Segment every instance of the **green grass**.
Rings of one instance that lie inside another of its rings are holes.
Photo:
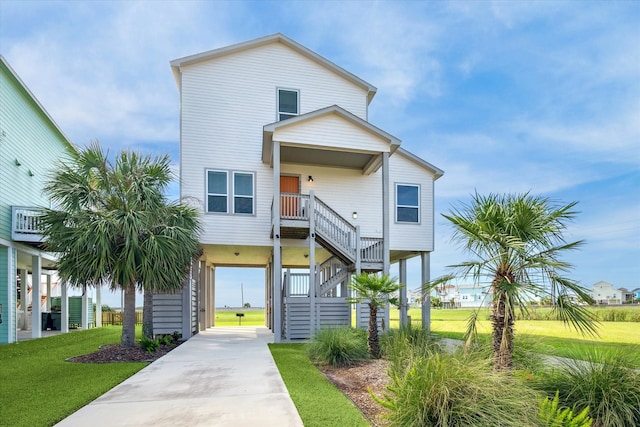
[[[265,326],[265,311],[256,309],[240,309],[236,310],[222,309],[216,309],[215,314],[215,326]],[[241,321],[241,325],[239,325],[239,320],[235,313],[243,313],[244,315]]]
[[[15,426],[50,426],[63,419],[135,373],[148,364],[142,363],[85,364],[66,362],[67,358],[90,353],[98,349],[100,345],[120,342],[121,326],[107,326],[85,331],[80,331],[12,344],[0,345],[0,425]]]
[[[527,339],[531,345],[531,350],[543,354],[574,358],[582,354],[585,358],[593,348],[597,348],[607,354],[620,353],[627,362],[627,366],[640,369],[640,361],[636,355],[640,353],[640,337],[639,326],[637,322],[601,322],[598,327],[600,337],[584,337],[559,321],[535,320],[517,320],[515,325],[516,335]],[[434,333],[447,338],[462,339],[467,324],[467,320],[472,311],[471,309],[457,309],[451,310],[431,309],[431,328]],[[489,341],[491,332],[489,320],[480,320],[478,327],[479,338]],[[420,309],[411,309],[412,325],[420,326]],[[391,310],[391,326],[397,324],[397,310]],[[486,319],[489,312],[487,308],[480,315],[480,319]]]
[[[309,427],[322,427],[345,426],[356,427],[369,425],[359,410],[334,386],[320,372],[310,361],[304,344],[269,344],[270,350],[291,397],[302,419],[304,426]]]

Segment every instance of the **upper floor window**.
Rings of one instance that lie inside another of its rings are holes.
[[[420,213],[420,188],[418,185],[404,184],[396,184],[396,222],[419,223]]]
[[[234,210],[233,208],[234,213],[247,214],[254,214],[254,173],[237,172],[233,172],[234,178]]]
[[[228,172],[222,171],[209,170],[207,173],[207,212],[215,212],[228,213]]]
[[[278,108],[278,120],[284,120],[295,116],[299,114],[299,92],[296,90],[282,89],[278,89],[278,98],[277,102]]]

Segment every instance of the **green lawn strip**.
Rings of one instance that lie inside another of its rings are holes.
[[[362,414],[334,385],[330,383],[316,367],[309,361],[304,344],[269,344],[270,350],[286,386],[305,426],[310,427],[357,426],[370,426]]]
[[[595,341],[582,339],[522,334],[522,337],[527,340],[527,344],[532,351],[541,354],[563,357],[582,360],[587,360],[590,352],[595,349],[604,354],[620,354],[628,367],[636,369],[640,369],[640,345],[632,343],[626,343]],[[440,337],[462,340],[464,332],[439,331],[434,333]],[[477,335],[480,340],[488,343],[491,336],[487,333],[481,333]],[[518,345],[518,336],[516,336],[516,341],[515,345]]]
[[[215,313],[215,326],[265,326],[265,314],[264,310],[250,310],[246,309],[230,310],[225,310],[217,309]],[[239,323],[239,319],[236,315],[236,313],[241,313],[245,315],[241,319],[241,324]]]
[[[104,327],[0,346],[0,424],[15,426],[50,426],[61,420],[109,390],[147,365],[147,363],[85,364],[66,362],[67,358],[90,353],[98,349],[101,344],[119,343],[121,326]]]

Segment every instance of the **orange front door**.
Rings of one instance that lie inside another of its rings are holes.
[[[284,217],[299,217],[299,200],[297,194],[299,194],[300,188],[300,180],[299,176],[280,176],[280,189],[281,193],[296,194],[294,195],[286,196],[281,197],[281,215]]]

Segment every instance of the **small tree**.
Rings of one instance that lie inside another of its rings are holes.
[[[353,277],[351,281],[350,287],[357,294],[353,297],[347,299],[350,304],[360,303],[365,300],[368,305],[370,310],[368,327],[368,350],[370,355],[375,358],[380,358],[381,354],[379,340],[377,321],[377,315],[378,309],[385,306],[388,301],[396,305],[398,301],[389,295],[399,290],[403,285],[398,283],[396,277],[392,278],[388,275],[380,275],[374,274],[362,273]]]
[[[452,223],[454,230],[453,238],[473,259],[451,266],[455,273],[440,278],[425,285],[425,290],[433,289],[455,278],[466,280],[471,276],[476,286],[486,289],[492,296],[491,319],[493,334],[494,369],[500,370],[512,367],[512,358],[516,313],[518,309],[526,314],[528,298],[532,295],[551,298],[554,311],[564,323],[570,324],[583,334],[597,334],[595,316],[578,303],[575,297],[584,301],[593,302],[586,290],[577,283],[563,275],[571,269],[570,264],[559,259],[562,254],[580,247],[583,241],[567,243],[563,236],[566,224],[577,215],[573,209],[577,202],[564,205],[557,205],[548,199],[526,193],[519,195],[495,195],[483,196],[475,194],[470,204],[463,204],[444,217]],[[478,319],[478,310],[470,318],[467,333],[467,343],[476,335],[476,323]]]
[[[134,345],[135,325],[135,299],[136,289],[167,292],[180,290],[192,259],[198,252],[199,213],[194,209],[181,204],[167,202],[163,193],[172,178],[169,156],[153,158],[124,150],[111,163],[108,154],[96,143],[80,152],[73,161],[59,165],[44,189],[61,210],[43,209],[41,220],[48,250],[59,253],[58,271],[62,279],[75,286],[109,284],[112,290],[124,289],[124,315],[121,345],[128,348]]]

